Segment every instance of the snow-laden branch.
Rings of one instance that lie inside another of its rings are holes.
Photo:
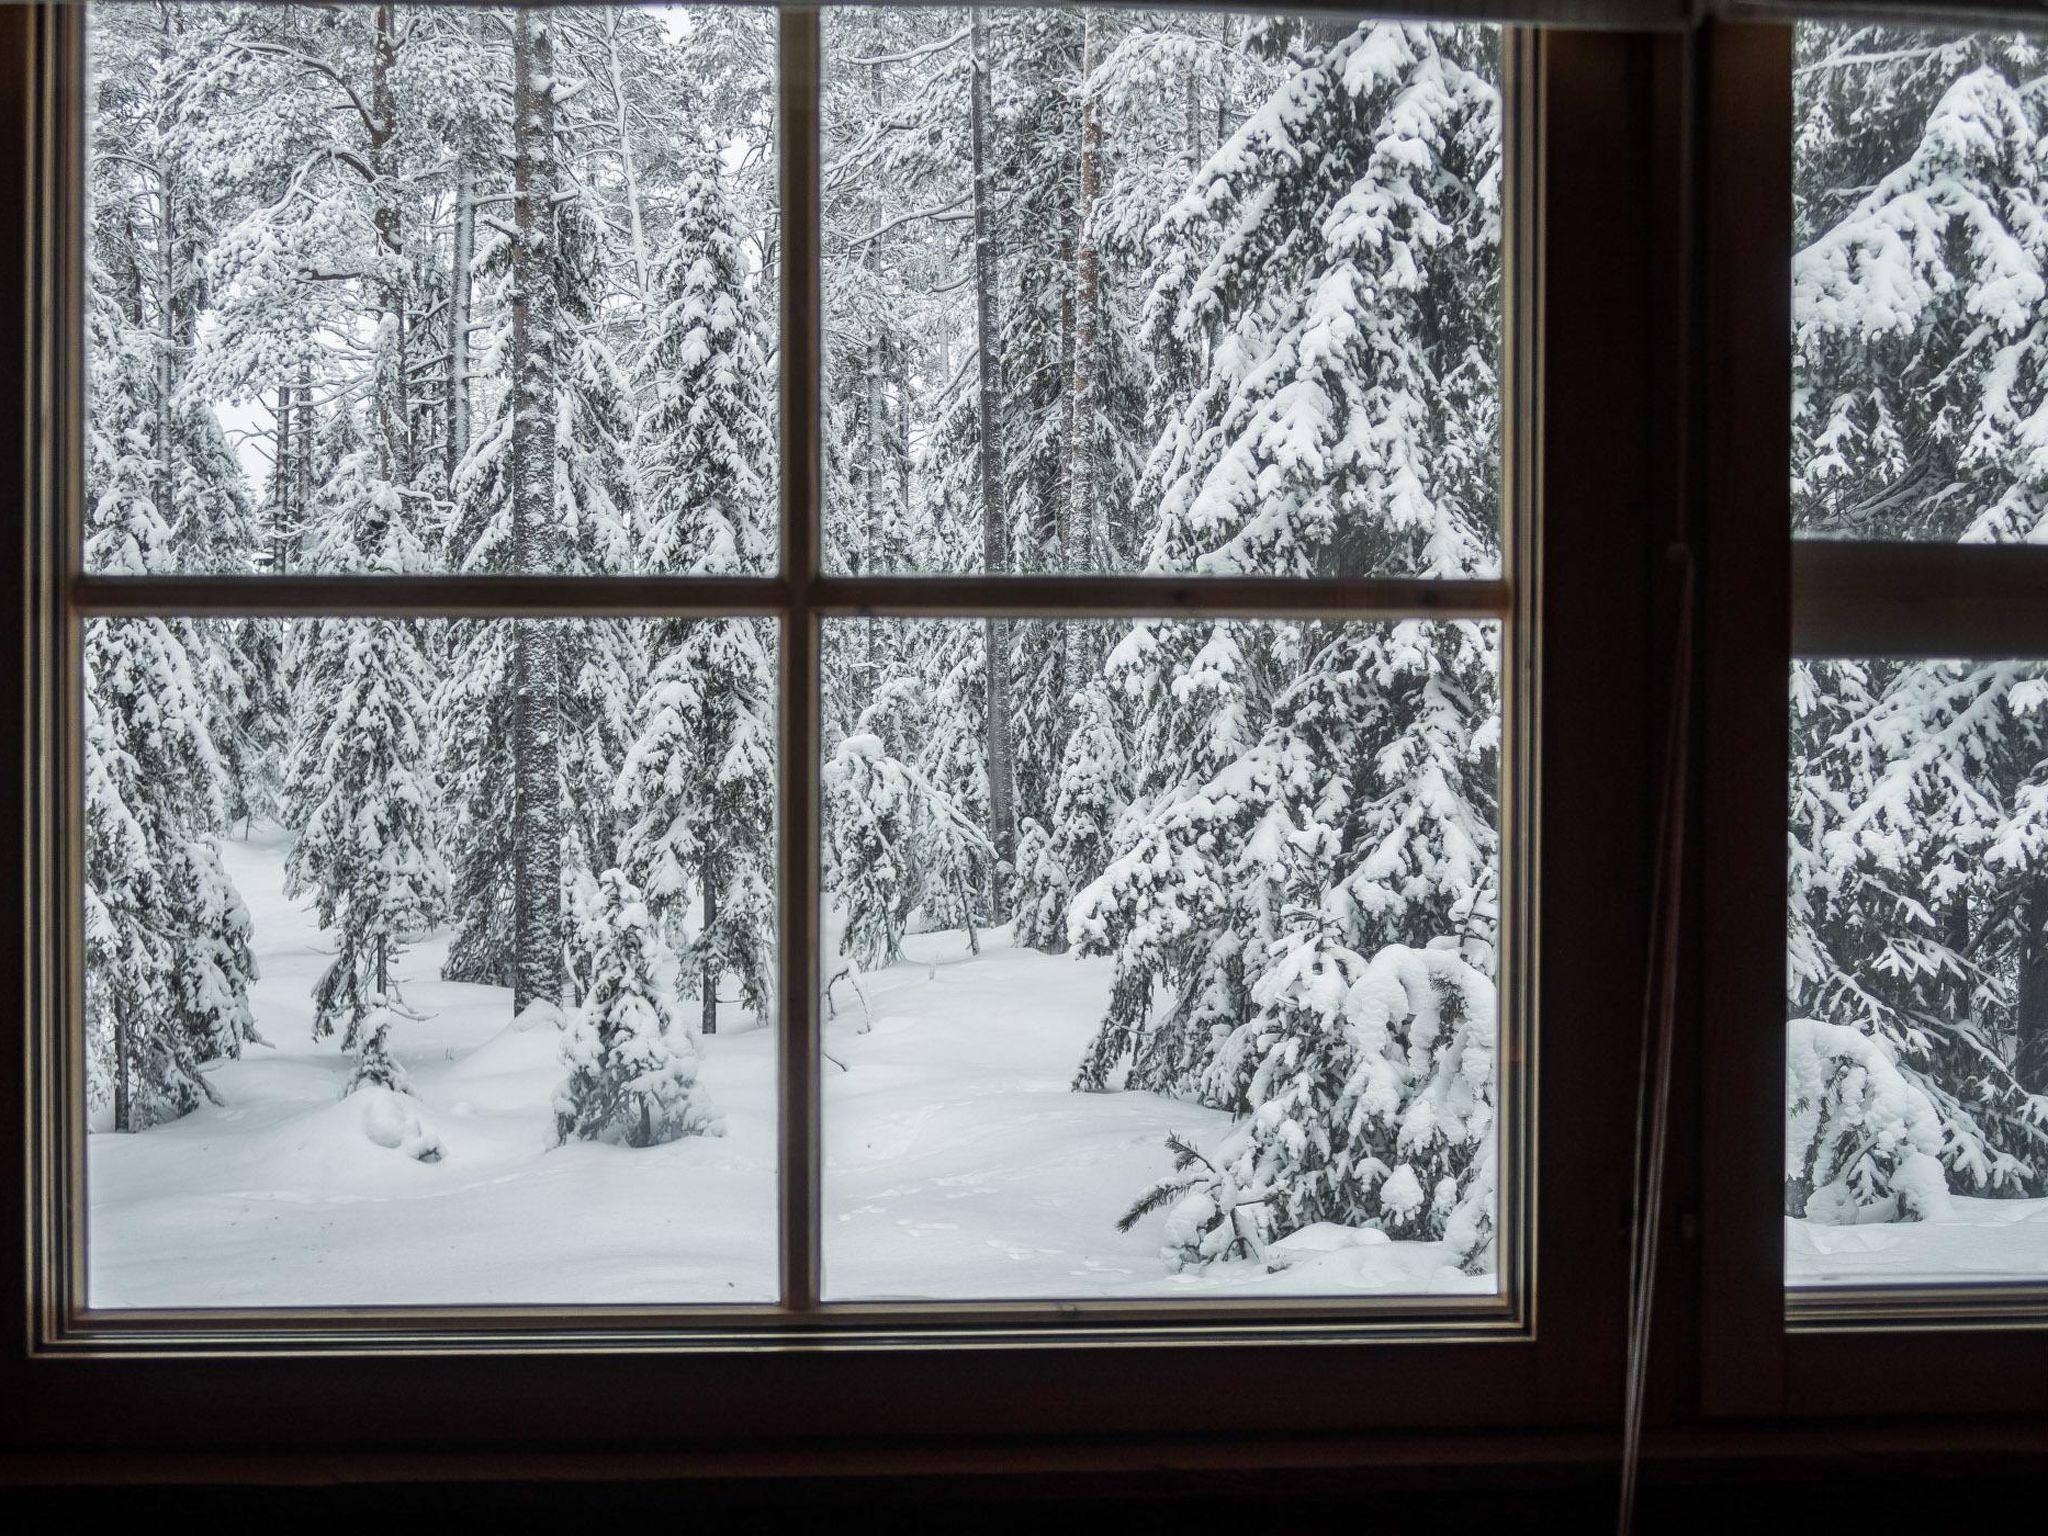
[[[889,221],[865,234],[847,239],[846,246],[849,250],[871,243],[886,234],[906,224],[924,219],[942,221],[944,216],[959,210],[969,200],[966,194],[949,203],[912,211]]]
[[[371,113],[353,86],[333,67],[314,57],[278,44],[246,39],[234,38],[228,40],[225,46],[233,51],[271,56],[294,62],[329,79],[345,93],[368,131],[375,137],[389,132],[389,125]]]
[[[967,40],[970,34],[968,29],[963,28],[949,37],[913,48],[894,53],[860,56],[843,61],[846,65],[861,67],[907,62],[947,50]]]

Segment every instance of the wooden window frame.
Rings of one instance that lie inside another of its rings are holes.
[[[22,1004],[20,1049],[0,1051],[0,1225],[23,1235],[25,1264],[0,1268],[0,1306],[22,1329],[0,1354],[0,1430],[20,1445],[88,1434],[106,1447],[238,1439],[270,1446],[497,1444],[544,1434],[559,1444],[614,1445],[632,1437],[1197,1433],[1215,1430],[1219,1402],[1239,1435],[1443,1427],[1598,1427],[1619,1414],[1640,967],[1647,940],[1659,704],[1653,648],[1614,640],[1655,634],[1656,543],[1643,511],[1659,487],[1655,198],[1669,173],[1651,40],[1621,32],[1511,30],[1504,355],[1507,578],[1498,582],[835,577],[819,570],[815,326],[817,297],[816,11],[784,7],[780,111],[785,219],[781,574],[761,579],[97,577],[78,569],[81,55],[77,16],[43,4],[0,11],[0,134],[29,174],[0,238],[0,285],[19,297],[21,370],[5,384],[21,430],[1,468],[23,488],[20,562],[4,575],[17,615],[19,756],[7,754],[0,792],[23,810],[16,946],[0,951],[0,980]],[[1512,894],[1501,1078],[1511,1132],[1503,1191],[1504,1296],[1486,1308],[1435,1303],[821,1305],[817,1295],[815,953],[816,811],[809,772],[782,775],[782,1309],[700,1308],[424,1308],[224,1314],[93,1312],[79,1306],[79,948],[64,893],[81,889],[75,776],[81,620],[139,612],[323,615],[768,614],[780,621],[783,762],[814,762],[818,623],[827,616],[1475,616],[1502,619],[1512,766],[1504,767],[1504,880]]]
[[[1919,1413],[2048,1413],[2048,1276],[2040,1283],[1788,1288],[1785,1283],[1782,1164],[1785,1039],[1787,680],[1794,657],[1877,656],[1992,658],[2048,653],[2048,552],[2037,548],[1794,540],[1791,521],[1792,24],[1779,20],[1709,28],[1702,67],[1705,318],[1719,344],[1704,366],[1702,388],[1707,438],[1701,636],[1701,827],[1712,856],[1700,865],[1695,1030],[1703,1132],[1696,1193],[1700,1202],[1700,1404],[1709,1417],[1797,1416],[1848,1419]]]

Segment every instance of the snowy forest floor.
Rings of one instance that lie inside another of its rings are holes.
[[[727,1009],[728,1026],[704,1045],[704,1087],[726,1119],[726,1135],[637,1150],[584,1143],[552,1146],[552,1094],[562,1075],[553,1029],[513,1030],[506,991],[438,980],[446,941],[420,943],[403,963],[404,996],[421,1018],[393,1033],[418,1098],[405,1106],[445,1148],[440,1162],[422,1163],[370,1137],[393,1105],[338,1095],[350,1067],[337,1042],[310,1039],[311,989],[327,950],[308,907],[282,895],[287,834],[265,829],[225,846],[229,869],[251,910],[261,974],[252,1001],[266,1044],[210,1069],[223,1103],[138,1135],[89,1138],[89,1297],[95,1306],[760,1302],[774,1299],[774,1054],[771,1034]],[[1166,1132],[1209,1138],[1225,1123],[1218,1112],[1144,1093],[1074,1094],[1067,1085],[1107,995],[1108,964],[1012,950],[999,929],[973,957],[958,932],[911,936],[908,961],[866,979],[866,1008],[843,981],[826,1031],[824,1232],[827,1296],[846,1298],[1418,1293],[1490,1287],[1444,1264],[1441,1247],[1322,1227],[1281,1244],[1288,1268],[1233,1263],[1199,1275],[1170,1275],[1159,1257],[1161,1214],[1119,1234],[1114,1221],[1167,1165]],[[1788,1280],[1800,1285],[2048,1275],[2048,1201],[1957,1200],[1951,1222],[1840,1227],[1787,1222]]]
[[[2048,1199],[1987,1199],[1952,1196],[1953,1213],[1948,1219],[1921,1223],[1876,1223],[1848,1226],[1821,1225],[1788,1218],[1786,1222],[1787,1282],[1795,1286],[1874,1286],[1931,1282],[2018,1281],[2038,1283],[2048,1275]]]
[[[439,980],[446,939],[421,942],[402,961],[401,990],[418,1019],[392,1032],[418,1098],[338,1097],[351,1065],[335,1040],[311,1040],[311,990],[328,952],[309,906],[282,895],[288,833],[262,828],[225,844],[227,866],[252,914],[260,976],[251,999],[264,1044],[208,1069],[223,1102],[140,1134],[89,1138],[89,1299],[94,1306],[767,1302],[776,1289],[773,1036],[729,1007],[703,1050],[703,1083],[727,1131],[642,1150],[584,1143],[553,1146],[551,1096],[563,1076],[554,1029],[512,1029],[506,990]],[[1161,1213],[1120,1234],[1114,1222],[1169,1165],[1168,1130],[1206,1139],[1226,1123],[1221,1113],[1143,1093],[1075,1094],[1068,1085],[1108,994],[1109,964],[1012,950],[1000,929],[971,957],[961,933],[912,935],[907,961],[865,979],[866,1009],[843,981],[825,1035],[825,1294],[841,1298],[1415,1293],[1490,1289],[1446,1264],[1441,1246],[1318,1227],[1278,1245],[1287,1267],[1234,1263],[1197,1275],[1171,1275],[1159,1257]],[[444,1148],[439,1162],[421,1163],[370,1135],[411,1114]]]

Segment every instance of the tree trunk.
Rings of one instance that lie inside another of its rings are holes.
[[[643,305],[651,288],[651,270],[644,224],[643,203],[632,142],[632,132],[627,110],[623,69],[618,50],[618,10],[605,11],[605,36],[608,72],[615,113],[614,129],[621,168],[623,194],[626,200],[637,293]]]
[[[398,25],[393,4],[377,6],[370,103],[369,163],[376,176],[373,222],[378,239],[382,314],[377,342],[375,406],[380,427],[380,469],[385,478],[400,486],[411,486],[415,476],[407,354],[409,271],[404,247],[403,202],[399,181],[397,73]]]
[[[521,6],[514,15],[514,246],[512,282],[513,417],[512,444],[514,567],[522,573],[553,573],[563,569],[554,496],[560,322],[554,231],[557,176],[554,126],[552,21],[545,9]],[[514,635],[514,1012],[559,1000],[561,932],[561,812],[558,759],[561,670],[559,626],[543,620],[517,620]]]
[[[1075,259],[1075,317],[1068,444],[1070,501],[1069,522],[1073,544],[1069,560],[1070,570],[1091,571],[1106,569],[1095,524],[1095,381],[1100,321],[1100,283],[1099,256],[1094,226],[1100,179],[1102,133],[1097,103],[1086,85],[1098,65],[1100,11],[1089,9],[1083,23],[1082,78],[1084,85],[1081,119]]]
[[[118,1133],[132,1130],[131,1043],[130,1012],[125,1008],[117,1008],[114,1025],[115,1077],[113,1111],[113,1127]]]
[[[1228,129],[1227,110],[1233,74],[1233,58],[1231,50],[1231,17],[1226,13],[1219,18],[1219,59],[1220,63],[1216,109],[1216,145],[1220,151]]]
[[[172,400],[175,383],[173,351],[179,340],[180,323],[177,311],[178,277],[175,260],[177,220],[170,160],[159,155],[155,168],[158,209],[156,236],[157,280],[155,341],[156,407],[154,414],[156,465],[156,514],[173,529],[174,538],[180,533],[175,503],[176,479]],[[168,65],[174,21],[172,9],[166,6],[161,13],[160,59]]]
[[[293,390],[290,383],[279,385],[276,413],[270,492],[271,510],[271,572],[284,573],[290,570],[291,487],[293,476],[292,426]]]
[[[295,559],[303,559],[305,550],[305,534],[311,506],[315,433],[316,425],[309,369],[302,361],[298,371],[297,395],[298,401],[297,446],[294,458],[293,514],[290,536],[291,546]]]
[[[445,468],[450,485],[468,450],[470,439],[470,342],[473,286],[472,273],[476,220],[475,179],[466,163],[458,171],[450,276],[449,311],[448,422]]]
[[[985,571],[993,575],[1009,570],[1007,529],[1003,503],[996,358],[995,288],[998,276],[993,226],[988,133],[989,68],[986,13],[978,7],[971,14],[972,81],[970,95],[970,121],[978,377],[979,478],[983,517]],[[987,748],[991,838],[1002,861],[1011,863],[1015,853],[1012,752],[1008,678],[1009,638],[1007,623],[992,617],[984,621]]]
[[[175,385],[173,351],[177,341],[178,321],[175,311],[176,276],[174,263],[175,213],[168,172],[159,168],[159,219],[157,232],[158,280],[155,362],[157,400],[154,415],[156,462],[155,466],[157,514],[172,529],[174,538],[181,534],[175,502],[176,478],[172,398]]]
[[[2021,1087],[2031,1093],[2048,1093],[2048,870],[2037,867],[2028,872],[2021,902],[2023,938],[2019,960],[2019,980],[2015,1027],[2014,1074]]]
[[[708,870],[701,875],[703,911],[700,946],[705,952],[701,962],[701,1034],[707,1037],[715,1035],[717,1026],[717,994],[719,970],[711,947],[707,942],[713,930],[718,914],[717,888]]]

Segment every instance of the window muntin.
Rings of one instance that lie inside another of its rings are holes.
[[[1150,599],[1138,584],[1105,599],[1104,589],[1050,582],[1028,590],[1024,609],[1001,622],[1014,623],[1026,613],[1118,611],[1134,619],[1165,605],[1198,611],[1212,604],[1222,613],[1316,616],[1362,614],[1389,620],[1401,614],[1465,613],[1475,620],[1508,616],[1517,600],[1506,584],[1477,582],[1428,592],[1396,581],[1356,586],[1311,578],[1294,587],[1266,586],[1234,593],[1222,587],[1208,600],[1164,591]],[[960,587],[945,596],[850,578],[837,589],[810,582],[805,538],[797,537],[782,551],[787,579],[781,588],[748,594],[758,612],[780,613],[786,654],[793,658],[783,695],[782,734],[786,745],[804,736],[794,725],[790,687],[816,701],[822,678],[807,675],[812,662],[799,642],[821,614],[845,608],[910,614],[950,609],[965,619],[1002,591]],[[631,612],[651,605],[704,613],[716,609],[733,588],[679,581],[671,585],[610,586],[599,573],[584,584],[565,584],[546,597],[486,596],[484,587],[455,581],[440,587],[431,579],[409,587],[429,609],[439,600],[467,613],[506,609],[510,617],[531,601],[548,611]],[[806,1176],[783,1158],[783,1303],[802,1311],[816,1293],[818,1227],[805,1214]],[[137,611],[163,606],[200,616],[237,610],[255,589],[196,583],[181,594],[176,584],[134,585],[126,596],[119,580],[86,583],[91,611]],[[816,1007],[799,999],[811,986],[786,984],[778,1018],[785,1066],[802,1050],[814,1076],[825,1069],[810,1054]],[[815,1137],[807,1143],[802,1114],[807,1095],[802,1071],[786,1071],[780,1086],[783,1145],[817,1156]],[[320,610],[337,613],[374,612],[389,601],[345,581],[321,590]],[[784,854],[782,891],[787,899],[793,869],[800,884],[802,855]],[[800,768],[794,791],[785,789],[782,807],[786,827],[794,804],[806,797]],[[801,250],[802,231],[786,233],[785,249]],[[291,602],[289,587],[285,596],[253,599],[264,605]],[[784,415],[785,434],[802,426]],[[785,357],[795,343],[784,337]],[[521,594],[540,589],[505,588]]]
[[[2048,1202],[2048,996],[2035,805],[2043,763],[2037,661],[2000,659],[1996,602],[1947,601],[2016,578],[2039,529],[2032,421],[2041,402],[2043,277],[2029,210],[2042,131],[2038,38],[1807,23],[1798,27],[1794,84],[1793,527],[1798,537],[1862,541],[1839,565],[1843,579],[1868,588],[1844,604],[1812,591],[1807,618],[1850,619],[1872,649],[1840,655],[1821,631],[1792,670],[1785,1274],[1788,1285],[1812,1288],[2048,1280],[2048,1251],[2028,1238]],[[1976,545],[1908,566],[1880,546],[1907,541]],[[1930,627],[1929,594],[1941,615],[1928,641],[1957,647],[1915,656],[1898,638]]]

